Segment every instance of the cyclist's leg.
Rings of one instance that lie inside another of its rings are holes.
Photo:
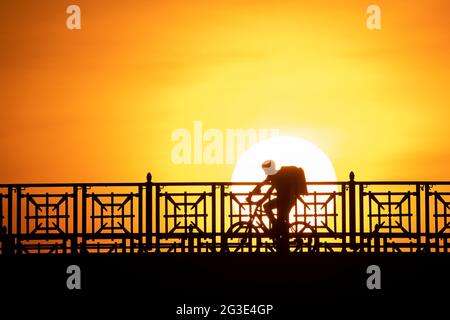
[[[281,252],[289,252],[289,214],[292,206],[290,201],[281,201],[284,199],[280,199],[282,200],[278,202],[278,206],[277,210],[278,214],[278,219],[277,224],[278,222],[279,238],[277,251]]]
[[[267,215],[269,219],[270,223],[270,231],[269,235],[272,239],[276,248],[278,248],[279,238],[279,227],[278,221],[275,217],[273,211],[275,209],[277,209],[278,203],[277,197],[267,202],[263,205],[264,211]]]
[[[282,220],[278,222],[278,228],[279,232],[278,241],[278,246],[277,251],[282,252],[288,252],[289,250],[289,225],[286,221]]]
[[[270,222],[273,226],[276,224],[276,220],[275,218],[272,210],[277,208],[278,204],[278,202],[277,198],[274,198],[264,204],[263,207],[264,211],[267,215],[270,221]]]

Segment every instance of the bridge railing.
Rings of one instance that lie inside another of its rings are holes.
[[[213,252],[276,252],[273,228],[266,212],[247,199],[250,190],[254,189],[255,183],[210,182],[200,183],[169,183],[153,182],[149,174],[147,181],[142,183],[8,184],[0,185],[0,254],[69,254],[92,253]],[[347,182],[308,182],[309,195],[299,197],[290,214],[290,249],[292,253],[315,252],[448,252],[450,228],[450,182],[415,181],[411,182],[375,182],[355,181],[352,172]],[[253,197],[256,202],[265,190]]]

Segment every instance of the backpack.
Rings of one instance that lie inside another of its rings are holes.
[[[283,177],[283,180],[290,185],[290,190],[297,195],[304,195],[308,194],[307,186],[304,171],[302,168],[294,166],[282,166],[277,174]]]

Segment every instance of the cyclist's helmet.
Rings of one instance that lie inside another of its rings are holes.
[[[273,175],[277,173],[276,166],[275,162],[272,160],[267,160],[262,163],[262,168],[264,171],[266,175]]]

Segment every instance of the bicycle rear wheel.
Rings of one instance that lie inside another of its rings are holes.
[[[316,229],[308,223],[304,222],[298,222],[300,221],[289,224],[290,236],[290,248],[294,247],[293,252],[319,252],[320,243],[319,239]]]
[[[262,238],[264,235],[262,228],[255,225],[250,221],[241,221],[235,223],[229,227],[225,234],[225,239],[222,240],[222,251],[227,252],[257,252],[261,251],[262,247]]]

